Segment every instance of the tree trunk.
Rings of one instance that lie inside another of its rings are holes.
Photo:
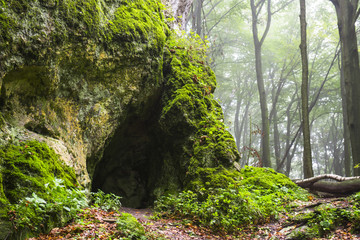
[[[346,99],[347,109],[348,123],[350,134],[350,139],[352,148],[353,166],[360,164],[360,107],[360,76],[359,59],[355,23],[358,16],[357,7],[358,9],[358,0],[330,0],[335,7],[338,20],[338,26],[341,43],[342,58],[344,74]],[[360,176],[360,168],[354,168],[354,176]]]
[[[308,107],[308,64],[306,32],[306,7],[305,0],[300,0],[300,7],[301,15],[300,13],[301,35],[301,46],[300,44],[302,63],[302,84],[301,88],[302,108],[303,135],[304,142],[303,159],[303,170],[305,179],[314,176],[313,172],[312,163],[311,151],[310,138],[309,114]]]
[[[181,26],[179,27],[184,30],[186,26],[187,19],[190,11],[193,0],[162,0],[162,3],[166,6],[171,6],[171,9],[173,14],[176,21],[177,26]]]
[[[258,88],[260,100],[261,115],[262,123],[262,133],[261,146],[262,154],[261,158],[263,167],[271,167],[270,150],[269,122],[268,113],[267,101],[265,89],[264,84],[261,53],[263,43],[268,32],[270,27],[271,19],[271,0],[267,0],[267,13],[268,15],[266,28],[264,33],[260,40],[259,40],[257,24],[258,24],[258,6],[262,6],[262,4],[258,4],[255,6],[254,0],[251,0],[250,2],[252,14],[252,28],[254,44],[255,52],[255,61],[257,81]],[[262,0],[260,1],[266,1]]]
[[[342,108],[343,124],[343,128],[344,148],[344,160],[345,172],[345,176],[349,177],[352,176],[351,151],[350,135],[348,121],[347,110],[346,112],[347,106],[346,101],[345,84],[342,53],[341,55],[341,64],[340,69],[341,77],[340,75],[341,87]]]
[[[242,103],[242,99],[239,93],[237,95],[236,109],[234,119],[234,128],[235,140],[237,147],[238,151],[240,152],[240,145],[242,131],[241,130],[240,121],[239,123],[240,108]]]
[[[202,14],[203,0],[194,0],[195,8],[195,9],[193,17],[193,21],[195,22],[195,28],[193,29],[196,33],[198,35],[203,39],[203,35],[202,20]]]

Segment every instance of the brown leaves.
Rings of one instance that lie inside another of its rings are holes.
[[[73,223],[62,228],[56,228],[52,229],[50,233],[46,235],[41,235],[36,238],[32,238],[29,240],[39,240],[72,239],[109,239],[110,236],[116,235],[116,221],[109,221],[110,219],[112,220],[116,219],[120,214],[112,212],[107,212],[100,209],[94,208],[88,208],[78,215],[78,220],[73,222]]]

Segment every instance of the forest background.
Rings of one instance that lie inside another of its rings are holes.
[[[302,67],[300,49],[300,10],[299,1],[286,1],[282,0],[260,1],[194,0],[188,16],[183,22],[183,27],[186,32],[194,31],[204,40],[208,42],[211,65],[217,76],[218,86],[215,95],[223,108],[226,124],[236,140],[237,147],[242,156],[240,165],[267,166],[262,157],[262,141],[267,134],[262,126],[262,113],[259,98],[254,43],[254,17],[251,6],[256,8],[255,20],[259,39],[263,41],[261,48],[262,71],[269,124],[269,150],[272,167],[292,178],[303,178],[303,149],[301,99]],[[315,175],[330,173],[346,176],[352,176],[356,165],[352,163],[351,156],[349,131],[345,132],[346,120],[344,83],[341,77],[341,49],[336,11],[331,1],[306,1],[308,63],[309,72],[308,96],[310,133],[313,171]],[[356,26],[360,23],[357,19]]]

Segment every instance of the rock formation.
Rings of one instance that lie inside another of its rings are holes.
[[[123,205],[135,207],[146,206],[163,193],[185,188],[198,168],[213,167],[221,165],[231,169],[239,158],[233,138],[224,128],[222,111],[212,94],[216,86],[215,76],[206,63],[205,51],[200,40],[180,38],[170,30],[162,13],[162,4],[157,1],[135,0],[29,0],[0,0],[0,148],[4,157],[8,148],[32,141],[43,142],[57,153],[61,162],[74,169],[77,181],[84,187],[94,190],[98,188],[123,196]],[[0,204],[13,204],[7,193],[6,160],[0,158]]]

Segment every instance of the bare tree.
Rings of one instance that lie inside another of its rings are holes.
[[[306,7],[305,0],[300,0],[300,14],[301,36],[301,42],[300,46],[302,62],[302,82],[301,89],[302,109],[303,137],[304,141],[303,146],[304,144],[303,157],[303,166],[304,178],[309,178],[314,176],[312,165],[311,147],[310,140],[309,112],[308,107],[308,86],[309,82],[308,75],[309,74],[308,67],[307,43],[306,24]]]
[[[255,53],[255,61],[257,81],[258,88],[260,100],[261,113],[262,125],[262,131],[261,148],[262,152],[261,159],[264,167],[271,167],[270,150],[269,122],[269,116],[267,104],[267,99],[264,84],[263,72],[262,67],[262,57],[261,59],[262,51],[262,46],[267,35],[269,31],[271,22],[271,0],[258,0],[256,3],[255,0],[250,0],[250,3],[252,15],[252,29],[254,45]],[[267,16],[266,27],[263,34],[259,39],[258,28],[259,15],[265,3],[267,1]]]

